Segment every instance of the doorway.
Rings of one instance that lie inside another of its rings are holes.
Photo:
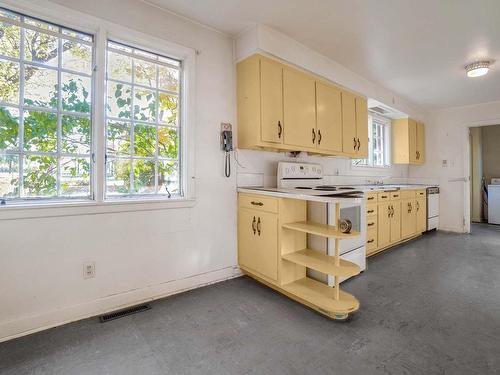
[[[469,166],[470,174],[469,185],[470,202],[469,219],[471,223],[479,223],[500,224],[500,129],[500,125],[469,127]],[[496,198],[498,194],[498,203]]]

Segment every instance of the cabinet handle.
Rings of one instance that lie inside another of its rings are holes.
[[[374,212],[373,208],[372,210],[368,210],[367,213],[369,214]]]
[[[366,242],[368,243],[373,243],[374,241],[374,239],[371,239]]]
[[[407,205],[407,209],[408,211],[406,212],[411,213],[412,207],[411,209],[411,204],[409,201]]]
[[[370,223],[368,223],[367,226],[372,226],[376,223],[372,222]]]
[[[389,205],[388,207],[388,218],[392,217],[391,216],[391,209]]]
[[[354,147],[354,150],[356,150],[357,144],[356,137],[353,138],[354,145],[353,149]]]
[[[261,202],[252,201],[251,204],[257,206],[263,206],[263,203]]]
[[[410,211],[411,213],[413,209],[412,204],[410,201]]]
[[[255,236],[256,233],[256,218],[254,215],[252,223],[252,229]]]
[[[394,208],[391,204],[390,208],[391,206],[391,217],[394,217],[394,211],[395,213]]]
[[[312,143],[314,144],[316,139],[316,135],[314,127],[312,130]]]
[[[358,137],[357,142],[357,149],[359,152],[361,143]]]
[[[420,208],[419,202],[417,200],[416,205],[416,211],[418,212]]]
[[[261,233],[261,219],[259,216],[257,223],[257,228],[258,234],[260,237]]]
[[[281,138],[282,132],[282,126],[280,121],[278,121],[278,137]]]
[[[318,128],[318,145],[320,145],[322,138],[322,136],[320,131]]]

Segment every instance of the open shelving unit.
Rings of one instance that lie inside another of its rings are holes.
[[[338,226],[316,223],[309,221],[295,221],[281,224],[281,261],[285,263],[282,268],[281,283],[280,288],[289,296],[305,304],[334,319],[343,320],[347,318],[349,314],[359,309],[359,302],[353,295],[340,290],[340,278],[352,276],[359,274],[360,270],[359,266],[349,261],[340,258],[340,241],[361,235],[357,232],[343,233],[338,230]],[[309,249],[305,246],[307,234],[335,239],[335,254],[331,256]],[[322,273],[334,276],[334,287],[329,286],[306,276],[305,268],[313,269]],[[340,218],[340,203],[335,203],[336,217]],[[286,267],[287,262],[295,266]]]

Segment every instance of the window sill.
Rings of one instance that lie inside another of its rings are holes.
[[[46,202],[26,203],[22,203],[0,206],[0,220],[29,219],[35,218],[56,217],[104,214],[126,212],[146,211],[172,209],[195,207],[195,199],[177,198],[159,198],[155,197],[140,199],[127,198],[123,199],[118,198],[102,202],[98,202],[89,200]]]

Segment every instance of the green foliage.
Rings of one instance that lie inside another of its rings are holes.
[[[56,114],[48,111],[24,110],[24,150],[29,153],[24,158],[23,190],[26,196],[57,196],[58,162],[60,169],[60,191],[62,195],[89,193],[90,179],[91,106],[90,79],[76,75],[63,75],[63,82],[58,82],[61,86],[61,107],[66,112],[75,112],[75,116],[64,114],[61,119],[61,145],[57,144],[58,119]],[[108,179],[123,182],[116,185],[115,193],[130,193],[130,176],[132,171],[134,178],[134,190],[138,192],[154,192],[155,167],[158,174],[158,185],[166,184],[177,172],[177,162],[155,161],[154,157],[177,159],[179,147],[177,129],[177,97],[147,89],[136,89],[134,93],[134,119],[146,123],[134,125],[134,136],[132,149],[131,131],[132,101],[132,90],[130,85],[117,83],[109,85],[112,92],[108,92],[107,112],[113,116],[124,119],[124,123],[109,123],[107,152],[111,155],[134,156],[149,158],[145,160],[113,160],[112,174]],[[25,54],[27,60],[57,67],[58,53],[71,53],[66,63],[76,70],[84,72],[91,59],[91,51],[87,46],[71,41],[64,41],[62,51],[58,51],[58,38],[45,33],[26,29]],[[0,107],[0,150],[17,150],[19,146],[19,114],[16,108]],[[19,64],[0,59],[0,101],[16,104],[19,100]],[[20,47],[20,29],[16,26],[0,23],[0,54],[18,58]],[[137,65],[135,73],[136,82],[153,87],[157,84],[155,64],[144,63]],[[51,95],[39,100],[35,94],[24,98],[24,104],[33,107],[58,108],[57,86],[49,86]],[[0,162],[0,196],[6,196],[2,189],[2,174],[16,176],[18,155],[4,157]],[[38,75],[39,69],[26,65],[25,78],[27,85],[30,80],[34,81],[33,87],[47,88],[47,81]],[[175,71],[166,71],[160,75],[160,83],[166,81],[172,91],[177,89],[178,78]],[[19,194],[19,175],[6,183],[13,188],[7,188],[11,197]],[[126,60],[116,60],[124,66],[115,68],[130,73]],[[60,152],[76,156],[57,158],[58,145]],[[154,125],[156,119],[172,127]],[[42,155],[33,155],[28,152],[36,152]]]

